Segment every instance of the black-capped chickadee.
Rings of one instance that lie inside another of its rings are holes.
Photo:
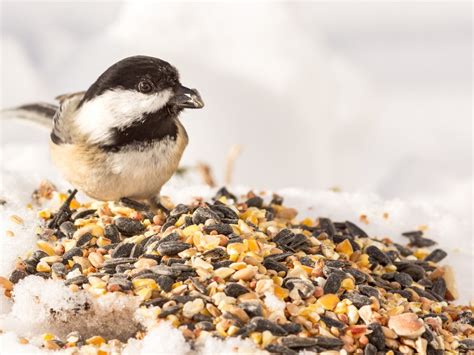
[[[28,119],[52,125],[51,140],[50,144],[52,159],[66,179],[75,187],[96,200],[118,200],[122,198],[147,199],[154,200],[159,194],[162,187],[171,177],[176,170],[188,140],[187,132],[179,120],[179,113],[186,108],[201,108],[205,105],[196,89],[189,89],[181,85],[178,72],[173,66],[162,60],[147,56],[134,56],[122,60],[113,65],[104,72],[87,91],[59,96],[60,105],[40,104],[25,105],[14,109],[3,111],[2,116]]]

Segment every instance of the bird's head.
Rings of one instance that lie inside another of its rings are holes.
[[[178,70],[167,62],[157,58],[146,56],[134,56],[123,59],[110,67],[90,86],[79,104],[77,122],[81,131],[87,134],[90,142],[105,145],[124,144],[171,135],[179,113],[184,109],[189,108],[193,109],[205,107],[197,90],[187,88],[180,83]]]

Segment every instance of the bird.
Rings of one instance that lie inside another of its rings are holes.
[[[87,90],[58,96],[59,105],[44,103],[29,104],[1,111],[3,117],[31,120],[51,128],[50,139],[50,152],[53,162],[63,176],[72,186],[95,200],[108,201],[118,201],[122,199],[147,200],[154,206],[160,205],[159,195],[162,187],[171,177],[176,170],[188,142],[188,135],[179,118],[181,112],[185,109],[200,109],[204,107],[204,103],[197,89],[189,89],[181,84],[178,70],[168,62],[151,56],[137,55],[120,60],[105,70]]]

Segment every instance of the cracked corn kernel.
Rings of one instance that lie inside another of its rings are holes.
[[[275,296],[282,300],[286,299],[289,295],[289,290],[282,287],[278,285],[275,285],[274,288],[274,292]]]
[[[362,267],[366,267],[369,266],[369,255],[367,254],[361,254],[357,262],[358,265]]]
[[[239,327],[235,326],[236,325],[232,325],[228,328],[227,333],[228,336],[233,336],[239,331]]]
[[[334,309],[338,303],[340,301],[338,296],[334,294],[327,294],[322,296],[318,299],[317,303],[327,310],[334,310]]]
[[[135,279],[131,281],[134,288],[140,288],[147,287],[153,290],[158,288],[156,281],[152,279]]]
[[[182,232],[185,237],[189,237],[194,235],[196,231],[197,232],[201,230],[200,229],[199,225],[190,225],[182,230]]]
[[[52,215],[50,210],[49,209],[46,209],[39,211],[38,214],[39,217],[46,220],[51,218],[51,214]]]
[[[40,239],[37,243],[38,248],[50,256],[56,255],[54,249],[50,244],[45,241],[41,240]]]
[[[254,341],[254,343],[258,345],[259,344],[262,342],[262,333],[260,332],[253,332],[250,334],[250,338]]]
[[[253,252],[259,252],[260,249],[258,243],[255,239],[245,239],[244,242],[244,246],[246,250]]]
[[[264,347],[264,348],[270,344],[275,338],[270,331],[266,330],[262,332],[262,347]]]
[[[347,278],[342,281],[341,286],[343,288],[346,290],[353,290],[355,288],[355,284],[353,279],[349,278]]]
[[[51,270],[51,268],[48,263],[44,262],[45,261],[41,261],[37,264],[36,269],[39,272],[50,272]]]
[[[90,345],[99,346],[105,343],[105,339],[103,337],[99,336],[94,336],[92,337],[87,339],[86,342],[86,343]]]
[[[45,333],[42,335],[42,339],[45,341],[54,340],[55,338],[55,336],[53,334],[49,333]]]
[[[353,249],[351,244],[348,239],[345,239],[343,242],[339,243],[336,247],[336,251],[349,257],[353,254]]]

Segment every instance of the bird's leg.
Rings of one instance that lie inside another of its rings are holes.
[[[148,199],[148,201],[152,209],[158,209],[160,210],[167,215],[168,215],[170,211],[161,203],[160,197],[161,196],[157,195],[153,197]]]

